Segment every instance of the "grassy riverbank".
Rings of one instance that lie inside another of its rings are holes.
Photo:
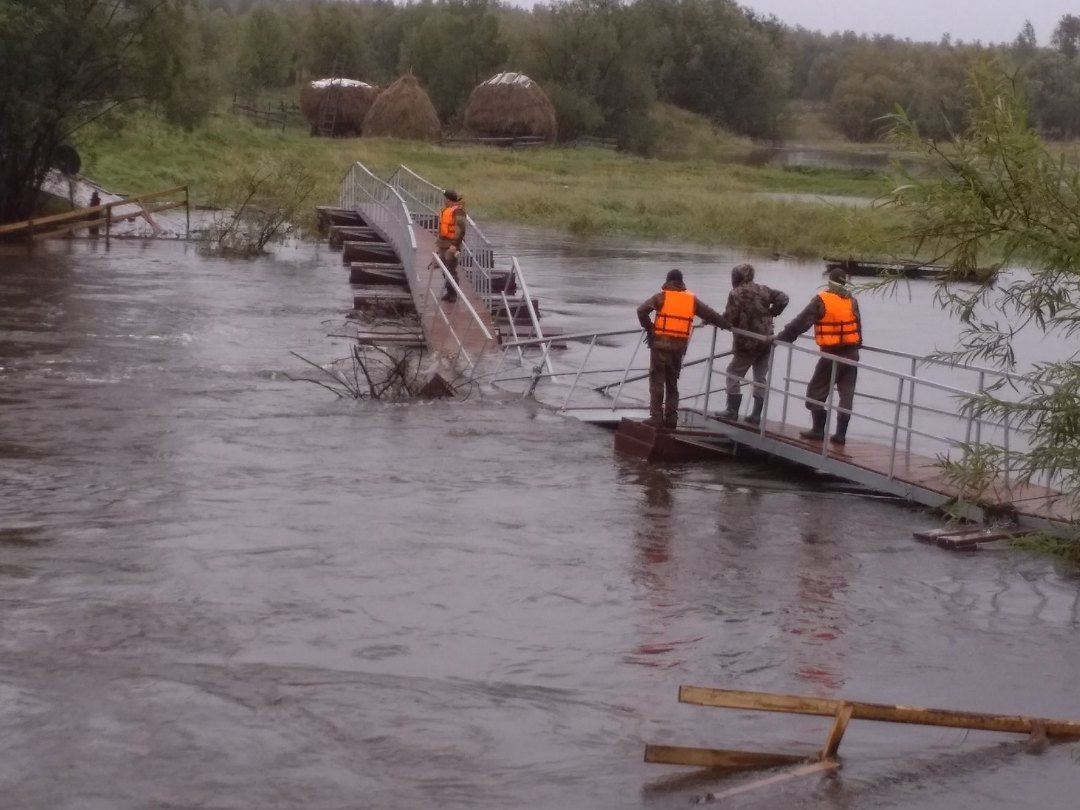
[[[231,169],[271,154],[301,158],[317,182],[312,204],[336,202],[340,178],[352,161],[360,160],[378,173],[388,173],[401,163],[436,183],[460,189],[478,220],[497,220],[558,229],[586,236],[619,234],[729,246],[808,257],[829,254],[875,254],[902,248],[888,245],[889,230],[898,223],[895,214],[880,209],[817,202],[812,199],[793,201],[786,194],[875,198],[886,188],[885,177],[863,170],[794,169],[743,165],[754,145],[713,132],[694,118],[672,113],[666,120],[671,158],[646,159],[595,148],[552,148],[513,150],[478,147],[424,145],[387,139],[315,139],[298,126],[281,131],[260,128],[225,113],[191,134],[180,131],[145,113],[126,117],[124,127],[98,127],[82,134],[79,142],[84,174],[118,192],[139,192],[181,184],[190,185],[194,200],[207,203]]]

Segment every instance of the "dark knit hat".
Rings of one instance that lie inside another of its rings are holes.
[[[681,284],[684,283],[683,275],[680,270],[676,268],[669,271],[666,277],[666,283],[672,282]]]
[[[461,196],[453,189],[446,189],[444,192],[444,197],[448,200],[452,202],[458,202],[461,200]]]
[[[847,272],[839,267],[833,267],[827,271],[828,282],[842,286],[847,284],[849,279]]]

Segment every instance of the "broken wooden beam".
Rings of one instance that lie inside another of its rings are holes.
[[[851,719],[957,728],[1008,733],[1029,734],[1041,726],[1049,737],[1080,738],[1080,720],[1047,719],[1015,715],[983,713],[900,705],[880,704],[815,697],[688,686],[680,686],[679,701],[688,704],[717,707],[835,717],[845,703],[851,707]]]
[[[731,768],[742,769],[767,768],[790,764],[805,763],[810,757],[779,753],[746,751],[727,749],[716,749],[655,745],[646,745],[644,759],[648,763],[670,764],[714,768]]]

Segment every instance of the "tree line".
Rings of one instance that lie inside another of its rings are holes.
[[[422,82],[449,131],[459,126],[470,91],[480,82],[501,70],[523,71],[541,84],[555,105],[562,140],[591,135],[613,138],[625,149],[648,155],[664,138],[659,102],[696,112],[726,131],[759,139],[782,139],[791,131],[793,100],[815,105],[845,138],[869,141],[880,136],[882,118],[901,106],[923,134],[938,138],[963,129],[971,103],[968,76],[973,65],[987,58],[998,60],[1025,87],[1032,124],[1043,134],[1062,138],[1080,135],[1080,17],[1063,16],[1046,48],[1039,45],[1030,23],[1006,46],[958,42],[916,43],[887,36],[828,35],[786,25],[743,8],[733,0],[558,0],[526,10],[495,0],[422,0],[405,4],[377,0],[0,0],[0,197],[0,221],[26,216],[55,147],[116,104],[133,101],[155,106],[171,123],[191,129],[200,125],[225,96],[290,91],[302,82],[336,73],[382,86],[410,71]]]

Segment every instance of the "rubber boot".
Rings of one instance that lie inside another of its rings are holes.
[[[846,444],[846,434],[850,418],[850,414],[838,414],[835,433],[830,438],[830,442],[841,445]]]
[[[753,408],[751,414],[747,416],[746,421],[747,423],[756,425],[760,424],[765,400],[764,397],[754,396],[753,399]]]
[[[811,410],[812,424],[811,428],[800,432],[800,436],[805,439],[813,439],[820,440],[824,439],[824,433],[826,420],[827,416],[825,410]]]
[[[664,422],[663,418],[660,414],[651,411],[650,416],[643,421],[644,425],[658,429],[663,427]]]
[[[727,406],[725,411],[721,412],[720,417],[722,419],[734,421],[738,419],[739,412],[743,398],[741,394],[727,395]]]

